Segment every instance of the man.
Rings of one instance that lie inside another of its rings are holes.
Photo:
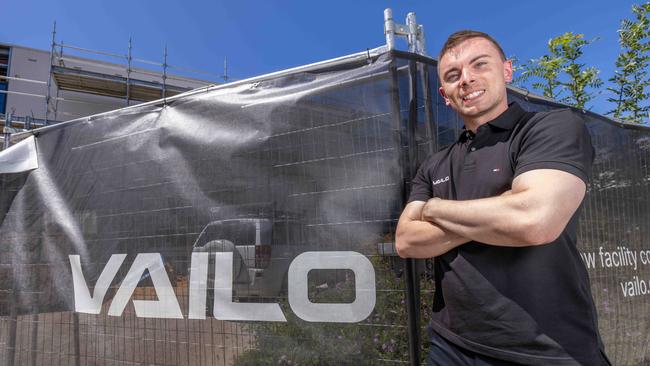
[[[596,313],[590,290],[588,274],[576,248],[577,220],[591,170],[593,151],[589,135],[579,115],[567,109],[541,113],[525,112],[518,104],[507,104],[506,84],[512,80],[512,65],[496,41],[483,32],[461,31],[450,36],[439,55],[440,95],[463,118],[465,129],[455,144],[427,159],[422,165],[412,183],[411,195],[399,221],[396,232],[396,247],[401,257],[418,258],[434,257],[435,285],[433,316],[430,325],[429,365],[608,365],[598,331]]]

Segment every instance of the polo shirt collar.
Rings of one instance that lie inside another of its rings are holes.
[[[487,123],[492,126],[500,128],[505,130],[509,130],[513,128],[516,124],[526,112],[515,102],[509,103],[509,105],[507,110],[493,120]]]
[[[513,128],[519,120],[523,117],[526,112],[520,107],[518,103],[513,102],[508,105],[508,109],[494,119],[486,123],[492,126],[504,130],[509,130]],[[473,139],[475,135],[472,131],[468,130],[463,126],[462,128],[463,130],[459,137],[459,141],[462,142]]]

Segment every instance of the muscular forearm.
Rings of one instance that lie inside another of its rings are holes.
[[[395,243],[399,256],[406,258],[429,258],[443,254],[456,247],[469,241],[469,240],[455,233],[442,229],[433,223],[421,220],[421,209],[424,205],[424,201],[419,207],[417,203],[412,203],[405,211],[398,224]]]
[[[434,198],[427,201],[415,201],[407,204],[398,222],[396,243],[400,244],[407,256],[412,256],[411,251],[417,255],[422,253],[433,256],[443,253],[454,247],[471,240],[499,246],[525,246],[546,244],[555,240],[561,233],[582,202],[586,191],[586,185],[582,179],[570,173],[552,169],[539,169],[522,173],[513,180],[512,189],[499,196],[465,201],[453,201]],[[429,226],[423,225],[421,221],[429,222]]]
[[[526,192],[512,194],[510,192],[501,196],[482,199],[462,201],[455,201],[436,199],[429,200],[422,210],[422,218],[434,224],[441,228],[482,243],[504,246],[523,246],[544,244],[553,241],[567,223],[554,222],[548,206],[538,201],[540,199]]]

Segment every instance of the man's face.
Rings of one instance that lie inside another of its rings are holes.
[[[439,61],[439,70],[441,82],[440,93],[444,98],[446,103],[461,115],[468,128],[474,128],[495,118],[507,109],[506,84],[512,81],[512,64],[511,60],[503,61],[498,50],[489,40],[477,37],[468,39],[445,53]]]

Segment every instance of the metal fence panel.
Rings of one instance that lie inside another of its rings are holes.
[[[0,175],[0,360],[8,365],[232,365],[417,364],[426,351],[419,329],[426,323],[433,290],[426,261],[406,263],[394,254],[393,235],[412,173],[426,155],[454,142],[463,123],[438,97],[435,61],[394,51],[362,62],[352,61],[219,87],[156,105],[134,107],[35,131],[38,169]],[[591,113],[585,115],[597,152],[594,176],[585,205],[579,243],[589,269],[605,342],[615,365],[633,365],[648,362],[650,274],[648,244],[648,153],[650,137],[645,129],[629,129]],[[637,266],[605,264],[604,258],[622,248],[637,254]],[[529,109],[556,108],[555,104],[511,92],[509,96]],[[409,301],[419,310],[408,314]]]

